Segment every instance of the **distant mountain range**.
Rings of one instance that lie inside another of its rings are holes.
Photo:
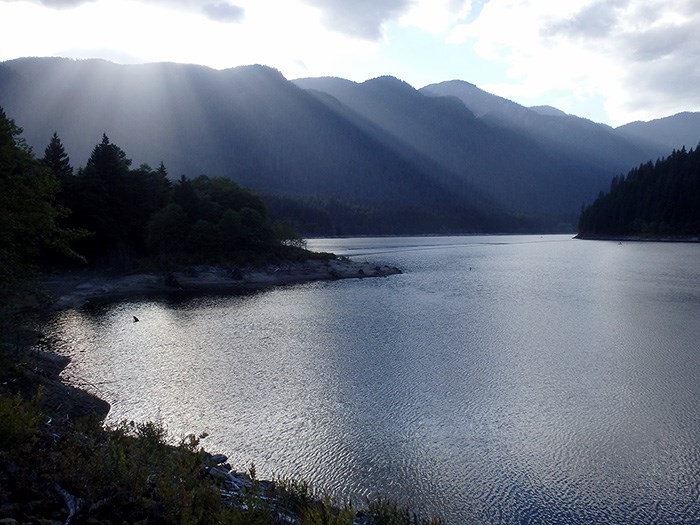
[[[100,60],[74,60],[55,58],[25,58],[0,63],[0,106],[25,130],[24,136],[40,157],[53,132],[58,132],[75,167],[84,164],[104,132],[137,163],[165,164],[173,179],[183,174],[226,176],[264,195],[272,214],[295,223],[307,234],[495,232],[573,229],[581,205],[609,186],[611,178],[683,145],[695,146],[700,139],[700,113],[687,113],[647,123],[634,123],[615,129],[545,107],[527,108],[487,93],[464,81],[451,81],[416,89],[393,77],[382,77],[361,83],[335,78],[287,80],[276,70],[263,66],[248,66],[219,71],[199,66],[174,64],[118,65]]]

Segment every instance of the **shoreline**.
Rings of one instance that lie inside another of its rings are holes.
[[[53,298],[50,309],[61,310],[79,308],[94,300],[115,299],[137,296],[191,294],[233,294],[301,283],[357,278],[380,277],[401,274],[401,270],[395,267],[343,259],[324,260],[310,259],[302,262],[271,264],[264,267],[227,268],[219,266],[201,265],[174,272],[153,272],[133,274],[110,274],[104,271],[93,271],[85,270],[45,275],[40,282]]]
[[[157,470],[149,478],[150,486],[157,487],[160,482],[160,471],[176,468],[181,464],[171,459],[188,454],[188,459],[194,460],[192,472],[178,471],[178,476],[188,475],[187,481],[194,479],[210,493],[214,491],[221,506],[210,501],[211,509],[221,513],[231,512],[245,523],[257,522],[258,514],[269,514],[277,522],[302,523],[302,516],[335,516],[352,525],[373,525],[382,517],[391,516],[399,523],[429,525],[443,522],[438,518],[418,518],[407,510],[383,501],[360,509],[341,505],[315,494],[303,480],[262,480],[255,477],[254,462],[247,471],[234,470],[228,463],[226,454],[214,454],[199,446],[199,439],[177,445],[168,442],[166,429],[148,422],[127,427],[102,427],[111,407],[108,402],[85,390],[85,385],[67,383],[61,374],[71,359],[44,347],[43,335],[32,331],[33,344],[22,360],[14,387],[22,392],[24,399],[36,399],[37,392],[41,392],[41,417],[46,420],[36,426],[32,448],[43,451],[59,450],[61,441],[80,439],[80,447],[85,448],[86,426],[77,432],[72,423],[87,416],[98,441],[90,442],[96,449],[119,445],[128,451],[152,450],[155,445],[168,456],[158,456]],[[78,271],[45,276],[41,281],[48,292],[56,294],[53,309],[79,308],[93,300],[116,299],[132,296],[189,293],[234,293],[314,281],[389,276],[403,273],[399,268],[343,259],[330,259],[271,265],[261,268],[230,269],[214,266],[200,266],[174,273],[113,274],[103,271]],[[48,462],[42,462],[43,478],[37,481],[36,470],[29,462],[18,461],[7,476],[0,467],[0,481],[23,480],[18,485],[29,486],[41,503],[33,502],[28,506],[13,492],[0,516],[2,522],[18,522],[14,517],[68,515],[67,524],[75,516],[82,518],[111,518],[125,511],[118,491],[99,500],[56,480]],[[147,504],[161,504],[163,517],[172,510],[154,495],[148,493]],[[130,429],[129,441],[122,440],[124,429]],[[47,477],[53,480],[52,486],[41,482]],[[251,510],[250,501],[258,501],[257,506]]]
[[[655,236],[633,235],[615,235],[593,234],[581,234],[579,233],[572,238],[579,240],[613,241],[622,242],[653,242],[676,243],[700,243],[700,237],[695,235],[677,236]]]

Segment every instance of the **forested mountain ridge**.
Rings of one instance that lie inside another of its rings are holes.
[[[582,210],[579,225],[580,237],[611,236],[673,237],[700,237],[700,148],[687,150],[683,148],[663,159],[643,164],[632,170],[624,177],[617,177],[612,180],[609,192],[598,197],[591,205]]]
[[[689,148],[694,147],[700,140],[700,112],[682,112],[675,115],[653,120],[646,122],[638,121],[629,123],[616,128],[616,133],[631,140],[644,141],[654,144],[660,149],[666,152],[684,147]]]
[[[127,150],[136,163],[165,164],[173,180],[184,174],[193,177],[202,174],[226,177],[263,195],[273,218],[291,221],[303,232],[322,235],[372,233],[438,233],[555,230],[563,222],[572,229],[582,202],[588,202],[617,175],[658,155],[648,142],[616,137],[608,127],[558,113],[554,108],[521,108],[527,118],[549,122],[576,122],[580,133],[564,147],[555,141],[483,115],[486,107],[476,108],[453,96],[435,96],[392,77],[382,77],[359,84],[341,79],[306,79],[290,82],[274,69],[256,64],[219,71],[200,66],[173,64],[118,65],[100,60],[74,60],[55,58],[26,58],[0,63],[0,105],[24,127],[27,142],[39,151],[57,130],[71,158],[87,159],[95,142],[104,133]],[[551,125],[550,136],[567,136],[569,130]],[[484,105],[498,98],[482,92]]]
[[[294,81],[298,86],[329,94],[353,111],[399,139],[406,146],[414,149],[509,209],[528,214],[562,216],[578,208],[583,200],[591,199],[601,187],[607,186],[609,179],[616,173],[613,169],[602,170],[584,161],[576,162],[551,150],[551,145],[534,141],[528,135],[484,121],[476,111],[452,96],[429,96],[394,77],[381,77],[360,83],[331,78],[299,79]],[[641,156],[634,161],[646,160],[647,156]]]
[[[279,72],[264,66],[247,66],[218,71],[198,66],[167,64],[123,66],[99,60],[44,59],[20,59],[0,64],[0,103],[24,128],[27,141],[36,148],[44,147],[53,131],[58,131],[71,158],[86,158],[95,140],[106,131],[113,141],[123,146],[135,160],[155,165],[163,161],[174,179],[182,174],[224,176],[269,197],[271,212],[307,231],[320,222],[326,226],[316,233],[335,234],[364,233],[427,233],[519,230],[523,221],[478,204],[464,183],[456,195],[454,185],[448,187],[440,171],[419,165],[415,156],[390,148],[320,100],[286,80]]]
[[[646,140],[636,140],[626,136],[621,136],[611,127],[551,109],[527,108],[504,98],[492,95],[467,82],[459,81],[448,81],[423,87],[420,92],[435,96],[453,96],[459,99],[481,119],[493,125],[522,133],[547,149],[552,155],[562,159],[567,159],[574,165],[578,165],[593,173],[603,174],[625,172],[638,163],[664,155],[673,148],[662,148]]]

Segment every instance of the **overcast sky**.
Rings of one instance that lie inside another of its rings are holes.
[[[336,76],[359,81],[386,74],[396,76],[416,87],[446,80],[461,79],[527,106],[548,104],[573,114],[614,125],[700,109],[700,0],[204,0],[0,0],[0,61],[26,56],[100,57],[120,63],[167,61],[202,64],[219,69],[258,62],[277,68],[289,79],[311,76]]]

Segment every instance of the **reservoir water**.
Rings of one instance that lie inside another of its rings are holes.
[[[339,239],[310,241],[308,247],[400,267],[406,273],[392,277],[303,284],[238,296],[174,300],[147,298],[60,312],[44,328],[60,340],[60,351],[74,358],[65,375],[113,404],[108,421],[151,419],[164,423],[172,435],[209,432],[204,444],[210,451],[227,453],[234,468],[242,470],[253,461],[260,477],[295,476],[342,498],[388,497],[423,514],[439,513],[451,524],[603,524],[700,523],[700,244],[625,243],[571,240],[568,236],[499,236]]]

